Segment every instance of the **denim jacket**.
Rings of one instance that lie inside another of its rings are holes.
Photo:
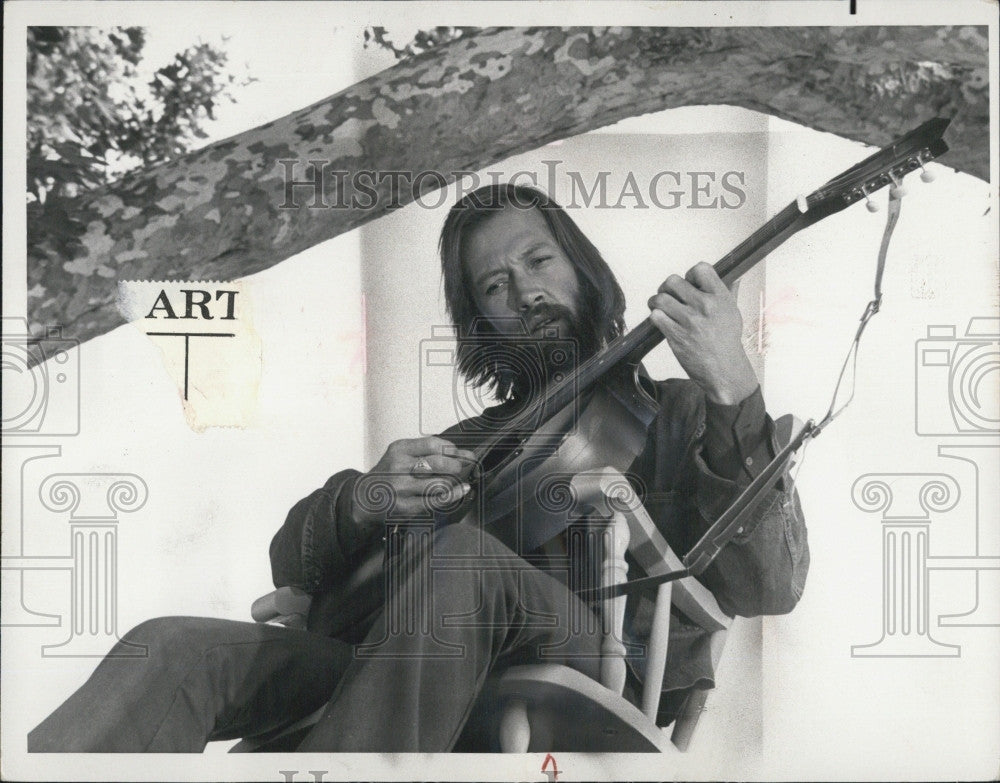
[[[652,519],[675,552],[682,557],[784,444],[779,443],[774,424],[765,411],[759,389],[738,406],[719,406],[707,401],[699,386],[689,380],[673,379],[650,384],[661,409],[649,428],[645,447],[628,470]],[[727,614],[749,617],[790,612],[802,595],[809,563],[806,530],[798,497],[784,478],[760,500],[746,523],[699,578]],[[295,505],[272,541],[270,551],[274,584],[298,586],[317,597],[335,592],[345,584],[362,556],[378,541],[366,540],[345,514],[345,503],[359,472],[345,469],[331,477],[326,484]],[[663,691],[712,686],[715,680],[707,633],[673,613]],[[626,614],[626,642],[648,639],[653,592],[629,596]],[[309,619],[312,630],[330,632],[330,618]],[[640,680],[645,668],[641,660],[628,660],[632,674]],[[642,575],[630,567],[630,578]]]

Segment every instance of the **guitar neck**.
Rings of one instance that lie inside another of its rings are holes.
[[[797,203],[793,202],[779,212],[722,258],[713,265],[715,270],[724,283],[730,285],[791,236],[805,226]],[[600,357],[607,356],[608,361],[599,361],[602,370],[623,360],[637,362],[663,339],[663,335],[650,318],[646,318],[642,323],[611,345]],[[593,378],[587,377],[582,367],[577,388],[582,388],[600,376],[600,372]]]
[[[942,135],[949,123],[946,118],[933,118],[826,183],[807,198],[801,197],[784,208],[717,262],[713,267],[724,283],[731,285],[742,275],[796,232],[838,211],[884,187],[897,186],[904,176],[947,151]],[[535,431],[539,421],[546,421],[613,370],[635,364],[665,338],[649,317],[628,333],[616,339],[602,351],[584,361],[575,371],[537,398],[499,432],[475,449],[478,459],[509,439],[511,433]]]

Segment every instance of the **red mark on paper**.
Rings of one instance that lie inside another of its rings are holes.
[[[767,332],[769,327],[785,325],[810,325],[807,321],[796,315],[798,292],[793,288],[786,286],[779,290],[778,295],[770,296],[766,302],[764,290],[759,293],[759,301],[757,321],[757,354],[763,354],[767,349]]]
[[[550,781],[557,781],[559,772],[557,767],[555,758],[548,752],[544,760],[541,768],[541,772],[545,773]],[[547,768],[551,762],[552,769],[550,773]]]
[[[350,359],[350,366],[351,372],[360,369],[362,375],[367,375],[367,309],[365,296],[362,292],[360,306],[360,317],[361,327],[341,334],[338,338],[353,348]]]
[[[361,337],[359,349],[361,367],[363,376],[367,374],[367,313],[366,298],[364,293],[361,294]]]

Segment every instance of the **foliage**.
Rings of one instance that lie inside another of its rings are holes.
[[[27,184],[29,249],[38,250],[41,236],[59,246],[80,230],[67,222],[63,201],[106,183],[135,168],[165,161],[189,150],[197,139],[206,138],[203,126],[223,101],[232,101],[231,88],[252,82],[228,73],[226,52],[214,45],[200,42],[178,53],[145,82],[139,75],[146,35],[143,28],[29,27],[27,33]]]
[[[376,45],[393,53],[397,61],[423,53],[441,45],[478,31],[477,27],[461,27],[439,26],[431,29],[418,31],[410,42],[400,47],[396,46],[390,39],[385,27],[374,26],[364,28],[364,45],[366,49],[370,43]]]

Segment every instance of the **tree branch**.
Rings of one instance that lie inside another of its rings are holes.
[[[989,176],[987,37],[984,28],[900,27],[814,28],[580,28],[486,29],[423,53],[300,111],[169,162],[145,169],[66,204],[67,221],[56,239],[29,225],[28,310],[32,332],[57,324],[81,341],[104,333],[123,322],[114,305],[117,280],[176,279],[227,280],[252,274],[378,217],[418,196],[407,188],[395,192],[389,176],[373,183],[376,202],[369,208],[304,208],[313,198],[300,187],[294,194],[301,208],[281,208],[286,201],[284,160],[296,160],[295,179],[310,177],[306,160],[328,160],[324,201],[330,205],[370,200],[355,176],[361,171],[438,171],[451,181],[451,172],[479,169],[513,155],[632,116],[683,105],[728,104],[746,107],[873,145],[881,145],[933,115],[952,116],[946,164],[984,179]],[[427,179],[425,192],[441,184]]]

